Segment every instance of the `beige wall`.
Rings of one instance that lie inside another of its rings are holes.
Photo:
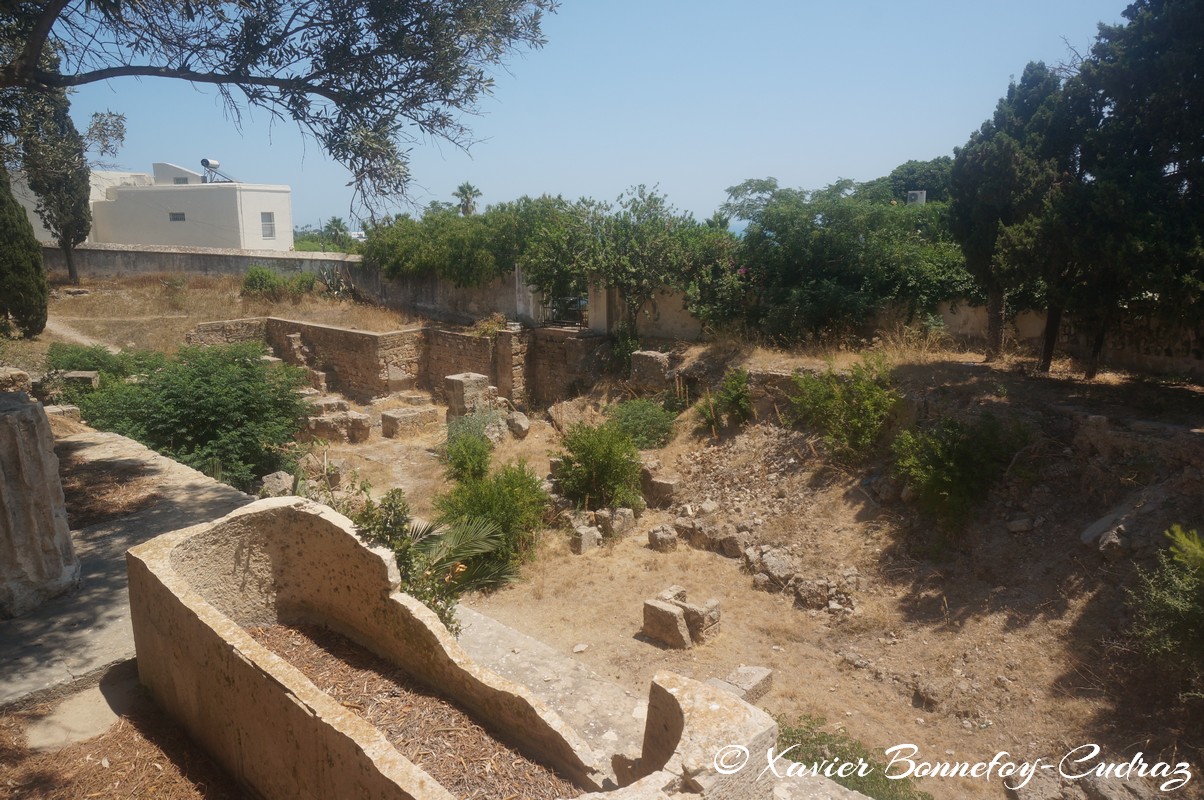
[[[93,227],[91,241],[101,243],[170,245],[288,251],[293,246],[290,189],[285,186],[250,185],[232,183],[138,186],[110,187],[104,200],[93,204]],[[275,239],[265,239],[262,235],[260,212],[272,212],[275,216]],[[172,213],[183,213],[184,221],[171,221]]]

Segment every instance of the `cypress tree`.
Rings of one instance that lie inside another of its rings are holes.
[[[32,337],[42,332],[46,323],[49,290],[43,267],[41,250],[25,211],[12,195],[8,171],[0,165],[0,321],[11,320],[25,337]]]

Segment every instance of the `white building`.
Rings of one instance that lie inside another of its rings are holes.
[[[291,211],[291,188],[285,185],[254,184],[223,180],[207,182],[203,174],[169,163],[153,163],[153,174],[92,171],[92,198],[93,226],[88,242],[290,251],[293,247],[293,223]],[[26,209],[39,241],[53,241],[35,212],[36,200],[18,176],[14,176],[13,193]]]

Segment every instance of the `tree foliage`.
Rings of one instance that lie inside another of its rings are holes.
[[[7,169],[0,165],[0,327],[7,327],[9,319],[24,336],[31,337],[41,333],[46,326],[49,289],[43,269],[41,248],[35,238],[32,227],[23,208],[12,195]]]
[[[48,94],[26,111],[27,118],[21,126],[22,165],[26,181],[37,198],[36,209],[43,223],[63,252],[71,282],[78,283],[79,279],[73,256],[73,248],[84,242],[91,228],[92,220],[90,204],[90,169],[86,156],[85,140],[76,128],[69,114],[69,104],[64,92]]]
[[[908,313],[932,309],[938,301],[963,295],[969,286],[960,255],[947,227],[945,204],[907,205],[882,200],[847,179],[817,191],[778,188],[776,179],[750,180],[728,189],[729,199],[723,210],[749,221],[738,256],[751,290],[750,322],[778,342],[810,337],[844,336],[870,321],[875,314],[901,303]]]
[[[169,78],[216,86],[236,119],[243,106],[264,108],[275,118],[291,120],[313,135],[328,154],[351,170],[354,184],[364,198],[403,194],[409,181],[406,146],[431,135],[466,147],[471,136],[461,120],[494,85],[489,73],[516,49],[542,46],[541,15],[555,10],[555,0],[467,0],[391,3],[374,0],[250,0],[241,3],[107,0],[60,0],[50,3],[15,0],[0,8],[0,31],[8,45],[0,48],[0,91],[47,92],[120,77]],[[61,67],[48,67],[41,59],[45,47],[62,54]]]

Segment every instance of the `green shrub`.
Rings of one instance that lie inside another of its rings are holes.
[[[442,448],[442,453],[446,466],[446,474],[449,479],[457,481],[478,480],[484,477],[489,470],[493,445],[485,434],[486,428],[501,418],[496,411],[479,411],[449,421],[447,439]]]
[[[950,528],[958,528],[964,525],[974,507],[984,498],[1022,443],[1022,434],[1016,430],[1007,430],[993,415],[983,414],[968,425],[953,419],[943,419],[928,430],[903,431],[891,446],[896,458],[895,470],[916,493],[920,508]]]
[[[826,445],[835,455],[856,459],[865,458],[877,444],[899,399],[898,394],[892,389],[888,371],[884,359],[876,358],[858,362],[851,367],[847,375],[838,375],[830,366],[824,374],[800,373],[794,376],[795,393],[790,396],[789,416],[795,421],[812,428],[822,435]]]
[[[457,599],[463,592],[494,585],[496,555],[503,546],[503,538],[497,527],[483,519],[458,520],[449,524],[414,524],[403,491],[393,488],[377,504],[369,499],[365,506],[354,518],[362,537],[370,543],[387,547],[393,551],[405,591],[430,608],[454,634],[460,631],[454,615]]]
[[[749,383],[750,375],[746,369],[736,368],[726,371],[721,387],[716,397],[717,408],[724,416],[729,425],[741,424],[752,419],[754,415],[754,411]]]
[[[1185,698],[1204,699],[1204,547],[1198,531],[1186,531],[1177,524],[1165,533],[1171,541],[1171,548],[1158,551],[1158,564],[1151,570],[1138,569],[1138,587],[1129,592],[1129,604],[1134,612],[1133,632],[1142,656],[1177,677]]]
[[[640,340],[635,330],[624,321],[617,326],[612,336],[609,364],[612,372],[620,376],[630,376],[632,355],[641,349]]]
[[[630,436],[639,449],[651,449],[664,447],[672,439],[676,415],[653,400],[642,398],[637,398],[609,407],[607,412],[615,426]]]
[[[66,371],[92,370],[121,378],[138,375],[147,375],[163,367],[169,358],[161,352],[150,350],[128,350],[113,354],[103,345],[88,346],[55,342],[50,345],[47,354],[47,365],[49,369]]]
[[[159,369],[133,384],[117,378],[103,380],[101,388],[80,399],[81,412],[90,425],[129,436],[180,461],[245,490],[258,476],[282,469],[291,470],[293,462],[292,439],[307,409],[297,390],[304,382],[303,372],[290,366],[270,366],[261,359],[267,348],[257,342],[209,347],[185,347]]]
[[[849,789],[862,793],[875,800],[932,800],[932,796],[915,788],[914,780],[887,771],[888,762],[876,756],[860,742],[843,732],[830,733],[822,730],[826,720],[805,714],[792,723],[784,718],[778,718],[779,729],[777,753],[792,747],[784,758],[811,767],[824,761],[857,764],[861,759],[869,768],[864,776],[855,773],[848,777],[832,776],[833,781]],[[780,761],[778,769],[784,774],[788,765]]]
[[[296,299],[303,295],[314,291],[317,284],[317,276],[311,273],[301,272],[290,278],[262,266],[252,264],[245,273],[241,291],[242,297],[252,297],[278,301],[288,297]]]
[[[621,430],[612,421],[596,427],[577,425],[570,429],[564,439],[564,447],[561,486],[564,495],[588,508],[623,507],[642,509],[643,502],[640,490],[640,476],[641,468],[638,449],[630,436]]]
[[[436,498],[435,504],[441,515],[440,520],[449,523],[477,518],[487,520],[498,528],[504,544],[491,556],[498,571],[498,583],[507,582],[515,576],[517,564],[530,553],[535,542],[535,534],[542,525],[548,499],[538,476],[524,463],[505,466],[494,474],[475,480],[459,482],[448,494]]]

